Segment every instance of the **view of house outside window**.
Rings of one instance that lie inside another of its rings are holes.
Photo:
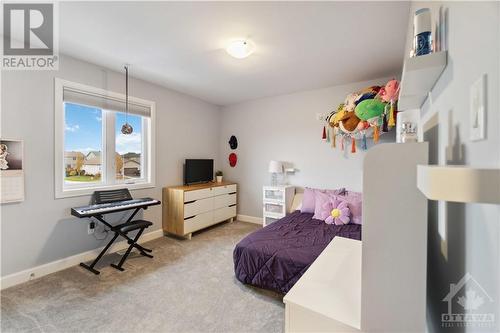
[[[106,163],[103,148],[108,138],[104,137],[103,124],[104,111],[100,109],[72,103],[65,103],[64,107],[65,117],[64,144],[64,165],[65,171],[64,180],[65,186],[79,185],[84,183],[91,184],[101,184],[106,182],[102,177]],[[137,115],[126,115],[121,112],[105,111],[111,112],[115,118],[115,131],[114,135],[115,151],[115,179],[117,183],[129,180],[145,178],[142,169],[143,147],[142,137],[143,133],[142,117]],[[133,133],[129,135],[121,134],[121,128],[126,120],[134,129]]]

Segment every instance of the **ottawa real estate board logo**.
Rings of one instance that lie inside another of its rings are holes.
[[[448,293],[442,301],[447,303],[447,312],[441,314],[441,326],[449,328],[454,327],[472,327],[488,329],[495,327],[494,300],[470,273],[466,273],[457,283],[450,284],[450,289]]]
[[[59,57],[58,54],[58,41],[56,20],[57,8],[57,3],[23,3],[19,2],[11,3],[2,2],[2,7],[3,29],[2,33],[3,37],[1,67],[5,70],[57,70]]]

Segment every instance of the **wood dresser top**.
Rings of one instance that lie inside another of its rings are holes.
[[[224,181],[220,183],[214,182],[200,184],[186,185],[175,186],[167,187],[167,189],[171,189],[187,191],[203,189],[214,187],[217,187],[231,185],[236,185],[236,183],[232,182]]]

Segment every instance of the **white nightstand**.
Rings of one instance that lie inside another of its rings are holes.
[[[263,225],[264,227],[278,220],[283,217],[290,212],[291,207],[294,195],[295,195],[295,187],[290,185],[281,185],[277,186],[263,186]]]

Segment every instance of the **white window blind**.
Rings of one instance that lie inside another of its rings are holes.
[[[126,105],[125,100],[110,96],[94,93],[86,92],[70,88],[71,87],[64,87],[63,92],[63,101],[71,103],[84,105],[105,110],[124,112],[126,111]],[[149,106],[135,102],[129,101],[129,113],[142,116],[143,117],[151,117],[151,110]]]

